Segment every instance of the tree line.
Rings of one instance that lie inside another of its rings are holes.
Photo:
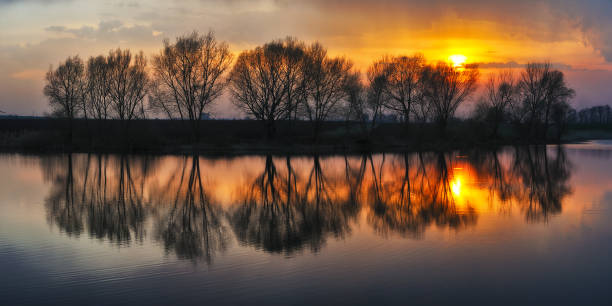
[[[608,105],[601,106],[596,106],[583,109],[577,112],[572,112],[569,118],[570,122],[581,124],[600,125],[612,125],[612,108]]]
[[[273,138],[276,132],[276,121],[310,120],[315,140],[320,135],[322,122],[329,120],[342,120],[359,123],[365,136],[369,136],[385,118],[397,118],[407,129],[414,124],[433,124],[444,135],[458,108],[476,94],[480,76],[478,66],[473,64],[458,66],[446,62],[428,63],[422,54],[385,56],[373,62],[364,73],[356,69],[350,59],[342,56],[331,56],[323,45],[317,42],[308,44],[293,38],[277,40],[241,52],[235,60],[227,43],[217,40],[212,32],[205,34],[195,32],[175,38],[174,42],[164,39],[162,51],[147,60],[143,54],[119,49],[84,61],[78,56],[69,57],[47,73],[44,91],[56,116],[72,120],[76,118],[95,119],[118,119],[127,129],[130,121],[151,115],[183,120],[189,123],[195,141],[199,141],[201,121],[213,103],[226,93],[235,106],[265,125],[267,138]],[[571,108],[569,104],[575,93],[566,83],[563,73],[548,63],[528,63],[522,71],[515,73],[510,70],[492,74],[484,84],[485,89],[470,117],[485,126],[493,137],[498,137],[500,125],[511,124],[520,134],[535,138],[546,138],[552,126],[559,137],[565,131]]]

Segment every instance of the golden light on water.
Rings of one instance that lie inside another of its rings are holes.
[[[456,197],[459,197],[461,195],[462,177],[459,175],[454,178],[454,179],[451,183],[451,189],[453,193]]]

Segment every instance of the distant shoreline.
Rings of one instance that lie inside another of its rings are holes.
[[[313,136],[311,123],[307,121],[277,121],[277,135],[271,139],[265,138],[265,126],[258,120],[202,120],[200,142],[194,142],[188,121],[148,119],[131,121],[127,129],[117,120],[74,120],[72,142],[67,141],[67,120],[44,118],[0,118],[0,152],[13,153],[60,153],[64,152],[87,153],[191,154],[216,155],[273,154],[293,155],[312,154],[354,154],[388,152],[445,151],[478,148],[492,149],[510,145],[551,144],[560,142],[551,140],[528,141],[513,133],[510,126],[502,127],[499,138],[493,140],[477,122],[457,120],[450,125],[446,136],[440,137],[434,124],[412,124],[408,126],[394,122],[382,123],[369,133],[359,122],[343,122],[339,121],[325,122],[323,128],[324,132],[316,140]],[[597,139],[612,139],[612,126],[573,125],[560,143],[573,143]]]

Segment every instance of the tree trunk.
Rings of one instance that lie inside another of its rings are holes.
[[[267,140],[271,140],[275,138],[276,130],[275,122],[273,119],[269,119],[265,121],[266,134],[266,138]]]

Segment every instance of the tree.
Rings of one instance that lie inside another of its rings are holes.
[[[354,72],[349,75],[345,84],[346,101],[345,116],[347,124],[347,132],[348,130],[348,123],[351,121],[357,121],[363,130],[364,135],[368,135],[368,129],[369,111],[367,102],[366,89],[364,85],[362,84],[359,72]]]
[[[355,120],[359,121],[364,129],[364,133],[369,137],[376,126],[377,122],[383,111],[384,101],[383,96],[384,90],[387,85],[388,75],[388,66],[384,63],[379,61],[374,63],[368,68],[367,74],[367,85],[362,84],[359,72],[353,72],[349,74],[346,83],[346,92],[349,109],[348,114]]]
[[[49,103],[53,110],[53,114],[58,117],[68,119],[69,125],[69,140],[72,141],[73,119],[77,117],[82,109],[82,105],[86,89],[86,84],[84,64],[78,55],[68,58],[54,70],[52,66],[45,76],[46,84],[43,91],[45,96],[49,99]]]
[[[96,119],[108,119],[111,105],[109,93],[109,66],[105,57],[101,55],[96,57],[90,57],[87,63],[87,85],[85,105],[84,113],[87,114]]]
[[[553,70],[550,63],[528,63],[526,68],[521,74],[519,85],[521,94],[522,104],[523,122],[532,136],[546,137],[552,109],[555,104],[561,103],[565,103],[575,95],[574,91],[566,86],[563,73],[557,70]],[[540,135],[536,132],[540,130]]]
[[[490,75],[485,86],[485,92],[480,102],[477,106],[477,116],[481,117],[480,119],[485,121],[491,125],[493,137],[497,137],[500,124],[506,119],[506,115],[510,107],[516,105],[518,101],[518,89],[515,78],[511,70],[507,70]]]
[[[288,70],[291,65],[287,65],[288,59],[287,46],[281,42],[272,42],[251,50],[243,51],[238,57],[230,74],[230,89],[234,104],[249,115],[264,122],[268,138],[273,138],[276,131],[276,121],[287,117],[292,108],[293,103],[287,103],[287,98],[292,82],[292,74]]]
[[[224,77],[232,62],[232,56],[226,43],[217,41],[211,31],[206,35],[200,35],[197,31],[189,35],[178,37],[173,45],[168,40],[164,40],[164,48],[161,53],[153,58],[153,84],[150,97],[151,106],[171,118],[187,119],[191,122],[192,132],[195,138],[199,140],[200,121],[205,111],[222,93],[227,83]]]
[[[423,95],[425,102],[429,104],[435,121],[438,123],[441,133],[444,134],[449,121],[453,116],[457,109],[476,89],[479,73],[477,67],[473,65],[468,65],[464,68],[460,68],[454,67],[448,63],[440,62],[435,65],[427,66],[423,72]]]
[[[305,44],[292,37],[287,37],[286,39],[274,42],[276,44],[280,46],[284,49],[284,68],[286,87],[286,93],[285,104],[287,119],[295,121],[300,113],[300,108],[307,97],[307,85],[306,81],[305,68],[307,56]]]
[[[315,140],[319,136],[321,123],[327,119],[336,110],[340,103],[346,96],[345,85],[349,76],[350,69],[352,68],[352,62],[342,57],[331,58],[327,56],[327,50],[320,43],[315,43],[308,48],[307,62],[304,71],[306,75],[307,89],[307,98],[304,102],[305,113],[308,119],[313,123],[314,134]]]
[[[122,120],[125,129],[131,120],[144,117],[144,99],[149,81],[146,70],[146,60],[142,52],[134,56],[127,50],[116,49],[110,52],[107,59],[109,77],[108,81],[109,89],[109,95],[112,109],[116,118]]]
[[[575,114],[575,110],[573,110],[571,106],[567,103],[557,103],[552,106],[551,113],[551,121],[554,125],[555,129],[555,136],[556,140],[560,142],[563,135],[567,132],[568,128],[568,124],[570,123],[572,113]]]
[[[389,109],[397,113],[404,123],[408,124],[410,120],[410,116],[413,111],[412,107],[416,104],[420,103],[423,98],[422,93],[421,78],[423,70],[425,66],[425,57],[421,54],[416,54],[412,56],[386,57],[379,62],[387,66],[387,84],[384,88],[384,96],[385,106]]]
[[[565,117],[570,108],[569,104],[569,100],[575,96],[575,91],[567,86],[565,81],[563,72],[556,70],[551,71],[546,84],[545,105],[543,137],[546,137],[549,126],[552,120],[557,126],[558,129],[557,138],[560,139],[561,135],[566,129],[560,125],[565,125]]]

